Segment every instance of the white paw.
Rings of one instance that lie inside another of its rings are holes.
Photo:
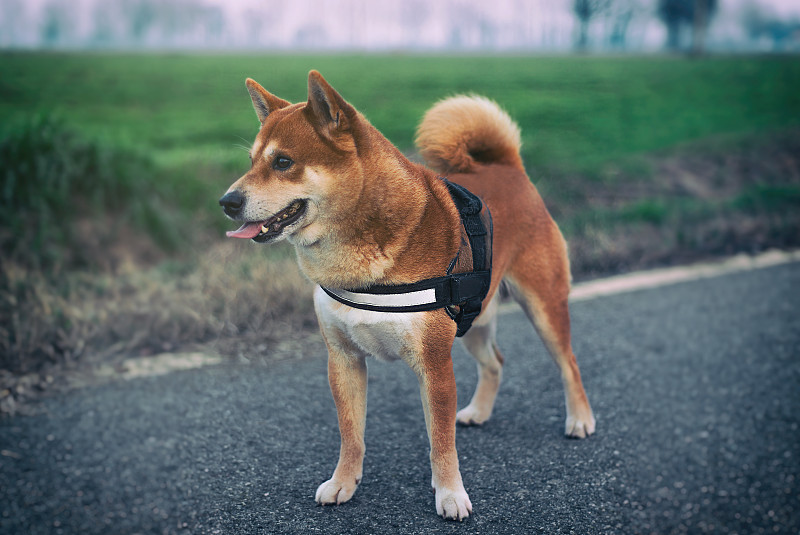
[[[472,510],[472,505],[466,492],[463,487],[457,491],[441,487],[436,489],[435,494],[436,509],[438,514],[446,519],[462,520],[468,517]]]
[[[491,411],[482,411],[471,404],[458,412],[456,416],[457,422],[464,425],[480,425],[487,421],[491,415]]]
[[[351,480],[346,483],[333,478],[320,485],[316,491],[315,498],[316,502],[322,505],[340,504],[349,500],[353,495],[358,486],[359,480]]]
[[[566,420],[565,428],[565,432],[568,437],[575,438],[585,438],[591,435],[595,432],[595,419],[590,410],[588,413],[582,416],[573,415],[569,415]]]

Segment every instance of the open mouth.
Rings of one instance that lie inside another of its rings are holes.
[[[299,220],[306,211],[307,201],[303,200],[295,200],[290,205],[278,212],[268,219],[263,221],[249,222],[244,223],[238,230],[226,232],[227,237],[247,239],[251,239],[256,242],[264,243],[281,234],[286,227]]]

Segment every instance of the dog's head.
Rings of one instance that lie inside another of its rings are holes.
[[[356,201],[354,192],[358,192],[364,175],[362,165],[356,153],[355,136],[359,135],[359,125],[366,120],[329,85],[317,71],[311,71],[308,80],[308,102],[292,104],[271,94],[252,79],[247,79],[246,84],[261,126],[250,152],[251,169],[233,184],[219,202],[227,216],[242,223],[240,229],[226,233],[230,237],[249,239],[262,243],[278,241],[287,238],[294,243],[308,245],[316,242],[327,228],[338,219],[345,219]]]

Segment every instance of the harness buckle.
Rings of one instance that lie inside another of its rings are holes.
[[[466,301],[486,293],[488,289],[487,285],[490,275],[487,271],[474,272],[454,274],[450,275],[450,287],[452,303],[460,305]]]

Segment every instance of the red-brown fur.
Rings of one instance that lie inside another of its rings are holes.
[[[250,80],[246,83],[262,126],[252,152],[253,168],[228,190],[242,193],[248,202],[239,220],[258,221],[269,217],[298,198],[307,199],[308,211],[284,233],[295,244],[301,269],[315,284],[356,289],[374,284],[408,283],[442,275],[461,245],[460,217],[440,176],[444,175],[481,197],[491,211],[494,225],[492,284],[481,315],[463,340],[479,362],[480,383],[471,404],[457,414],[455,381],[450,354],[456,326],[443,310],[410,314],[359,313],[318,293],[315,299],[320,323],[329,351],[329,381],[339,417],[341,440],[340,458],[332,478],[318,487],[317,501],[324,504],[348,501],[362,476],[366,398],[366,355],[404,359],[418,375],[431,445],[431,465],[438,513],[458,520],[470,515],[471,504],[461,481],[455,447],[455,420],[468,424],[481,423],[489,417],[500,381],[503,360],[495,343],[496,303],[492,301],[501,283],[522,306],[538,330],[563,376],[567,407],[566,433],[580,438],[594,432],[594,422],[571,346],[567,299],[570,283],[566,244],[525,171],[519,153],[519,129],[493,102],[475,97],[456,97],[434,106],[420,125],[417,138],[422,153],[438,173],[410,162],[316,72],[309,74],[309,102],[291,105]],[[287,171],[275,170],[270,150],[290,156],[294,163]]]

